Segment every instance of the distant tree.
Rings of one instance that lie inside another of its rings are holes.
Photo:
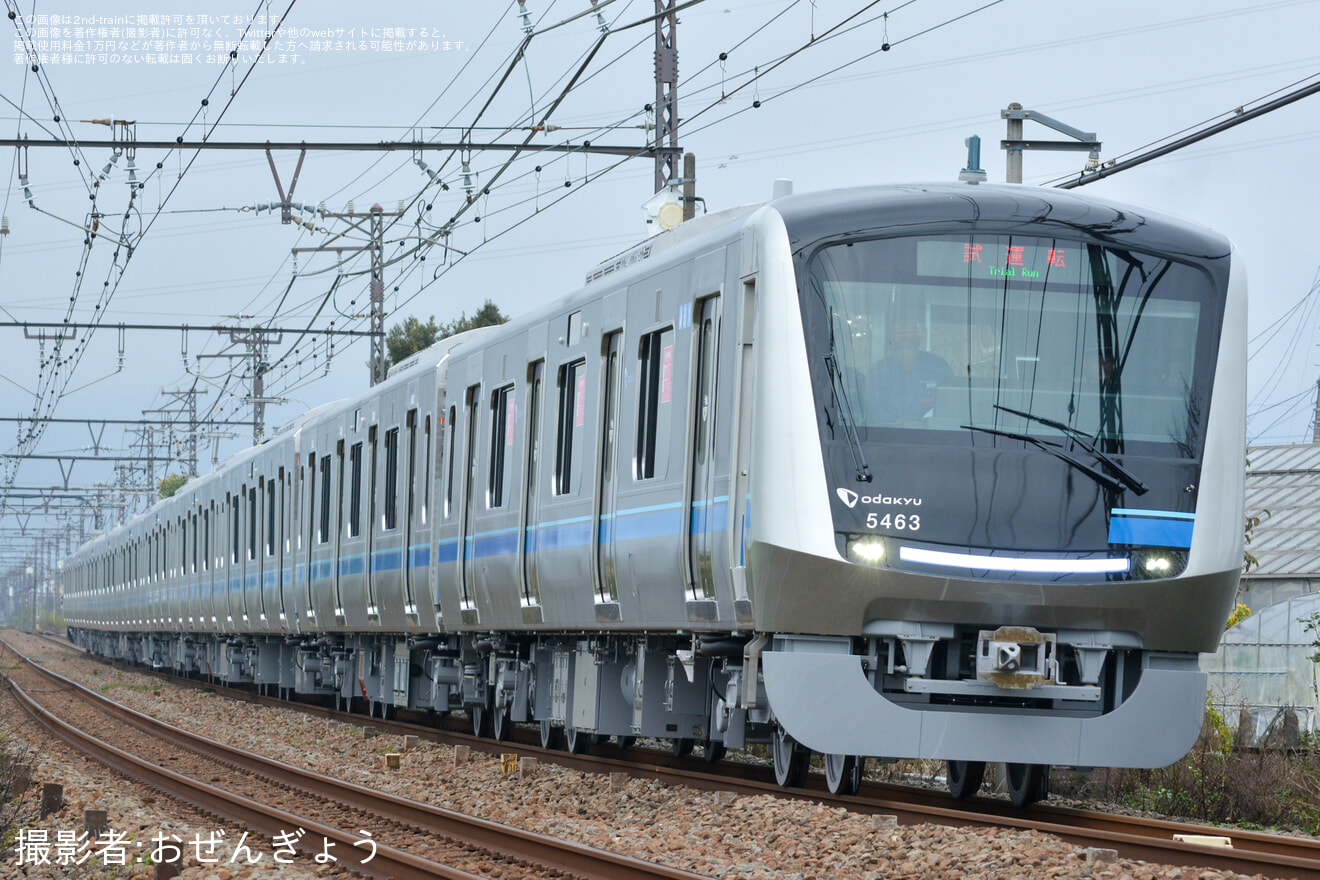
[[[415,353],[431,346],[438,340],[440,329],[432,315],[425,325],[415,317],[409,316],[402,322],[391,327],[386,338],[388,357],[387,367],[392,364],[400,362]]]
[[[432,315],[425,324],[410,315],[402,322],[391,327],[386,337],[387,357],[387,367],[399,362],[447,337],[473,329],[505,323],[509,318],[488,298],[472,317],[468,317],[464,311],[458,319],[438,325]]]
[[[188,480],[187,476],[180,474],[170,474],[158,481],[158,489],[160,498],[164,499],[172,497]]]
[[[439,338],[443,338],[473,329],[488,326],[503,324],[509,320],[491,300],[487,299],[479,310],[469,319],[465,312],[457,319],[443,326]]]

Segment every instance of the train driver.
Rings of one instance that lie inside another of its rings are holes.
[[[925,348],[925,328],[919,320],[906,319],[891,322],[888,327],[886,356],[876,367],[871,380],[871,421],[875,424],[892,424],[907,419],[922,419],[932,415],[937,387],[952,378],[952,371],[946,360]]]

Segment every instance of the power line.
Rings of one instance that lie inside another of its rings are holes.
[[[617,156],[634,156],[648,151],[648,146],[600,145],[587,142],[576,144],[570,142],[546,144],[488,143],[433,141],[323,142],[217,141],[213,140],[185,141],[180,138],[174,141],[134,139],[132,146],[136,149],[203,150],[274,151],[395,152],[453,151],[457,150],[506,152],[585,152]],[[70,143],[60,140],[33,140],[25,138],[0,138],[0,147],[37,148],[68,147]],[[80,141],[81,146],[123,149],[124,141]],[[544,132],[548,133],[560,129],[543,125],[521,128],[533,135]]]
[[[1059,189],[1073,189],[1140,165],[1220,133],[1243,123],[1279,109],[1320,91],[1320,80],[1308,85],[1258,107],[1249,110],[1239,107],[1235,109],[1233,117],[1162,146],[1150,150],[1131,159],[1104,166],[1093,171],[1082,171],[1077,178],[1057,185]]]
[[[63,322],[0,321],[0,328],[10,328],[57,329],[70,330],[107,328],[112,329],[147,331],[200,332],[244,332],[247,328],[230,325],[207,325],[128,323],[119,322],[85,323]],[[331,336],[335,335],[348,336],[382,336],[384,332],[370,331],[341,330],[332,327],[316,330],[308,330],[302,331]],[[262,326],[261,331],[273,333],[285,332],[283,328],[268,327]],[[49,419],[32,419],[39,421],[49,421]]]

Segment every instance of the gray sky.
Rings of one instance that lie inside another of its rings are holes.
[[[993,182],[1004,180],[1001,109],[1013,101],[1099,135],[1108,161],[1320,74],[1320,2],[1205,0],[1087,5],[1036,0],[888,2],[708,0],[679,14],[680,144],[698,159],[698,193],[712,210],[766,199],[776,177],[792,178],[798,192],[859,184],[954,179],[966,161],[965,136],[982,136],[982,164]],[[135,119],[138,139],[381,141],[455,139],[494,93],[472,139],[490,140],[545,113],[601,33],[592,14],[534,37],[502,89],[494,89],[524,34],[517,4],[299,2],[175,3],[5,1],[31,23],[9,21],[0,81],[0,132],[39,139],[62,133],[102,141],[112,130],[79,119]],[[295,262],[290,249],[320,245],[328,237],[250,208],[277,199],[265,153],[137,151],[136,178],[146,181],[129,211],[126,156],[97,191],[101,233],[146,232],[130,259],[99,237],[83,262],[90,182],[111,157],[109,148],[49,149],[6,150],[2,203],[11,230],[0,242],[0,320],[61,321],[74,297],[73,321],[104,315],[103,330],[64,344],[56,377],[38,363],[56,347],[9,328],[0,339],[0,415],[28,415],[38,388],[64,389],[55,416],[129,418],[168,404],[160,389],[200,387],[200,410],[224,419],[249,418],[246,381],[226,376],[225,345],[211,332],[171,333],[125,332],[121,365],[119,323],[225,323],[235,314],[284,327],[366,328],[366,257],[303,254]],[[448,266],[441,248],[417,249],[463,202],[459,157],[429,152],[423,159],[452,188],[441,193],[406,153],[310,153],[293,199],[337,211],[423,202],[386,233],[386,324],[410,314],[447,321],[491,299],[512,316],[573,289],[588,268],[645,235],[640,205],[653,193],[653,162],[558,153],[520,158],[481,196],[508,153],[472,153],[478,195],[448,241],[471,256]],[[1235,241],[1251,281],[1251,440],[1281,443],[1309,440],[1317,374],[1317,268],[1320,264],[1314,148],[1320,110],[1318,95],[1163,159],[1083,188],[1084,193],[1151,207],[1217,228]],[[550,120],[563,129],[532,141],[640,145],[654,91],[651,25],[623,29],[655,10],[646,0],[614,0],[600,11],[613,30]],[[367,385],[367,343],[338,338],[327,370],[327,347],[285,334],[266,392],[290,401],[267,410],[272,429],[311,405],[358,393]],[[285,21],[260,64],[244,45],[233,70],[221,63],[254,13]],[[1025,156],[1026,184],[1044,184],[1080,171],[1085,154],[1032,152]],[[587,10],[590,0],[529,0],[527,11],[541,29]],[[33,451],[54,456],[90,446],[86,428],[51,426]],[[31,461],[8,473],[19,486],[61,482],[55,462]],[[44,38],[60,46],[35,75],[23,53],[22,37]],[[79,462],[72,483],[110,480],[110,466]],[[298,154],[276,153],[280,179],[288,186]],[[0,423],[6,452],[18,449],[13,423]],[[236,452],[251,436],[241,427],[220,453]],[[124,450],[123,432],[110,428],[104,446]],[[37,211],[26,203],[19,171],[26,171]],[[316,219],[312,225],[345,233],[344,223]],[[1028,121],[1030,137],[1058,136]]]

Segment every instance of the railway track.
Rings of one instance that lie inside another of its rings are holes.
[[[405,720],[371,719],[318,706],[284,701],[243,690],[161,675],[165,679],[262,705],[289,707],[356,725],[367,725],[398,736],[409,734],[497,754],[513,751],[586,772],[607,773],[623,770],[634,775],[701,790],[804,799],[869,814],[894,815],[902,825],[929,823],[958,827],[994,827],[1031,830],[1054,835],[1075,845],[1116,850],[1121,857],[1162,864],[1230,870],[1250,875],[1320,879],[1320,841],[1251,831],[1125,816],[1039,804],[1022,811],[996,798],[977,797],[959,803],[944,793],[928,789],[867,781],[856,796],[833,796],[825,788],[823,777],[813,774],[804,789],[784,789],[775,784],[770,767],[725,761],[713,767],[700,758],[679,758],[665,752],[599,743],[590,754],[576,755],[539,747],[539,734],[530,728],[516,728],[513,740],[501,742],[452,729]],[[1229,837],[1231,849],[1176,840],[1175,836]],[[52,643],[81,656],[81,652],[64,642],[52,639]],[[141,673],[140,667],[122,667]]]
[[[465,815],[297,768],[228,746],[136,712],[24,658],[20,668],[6,669],[12,694],[22,708],[54,736],[125,774],[142,780],[164,792],[235,823],[268,840],[302,830],[292,847],[312,858],[330,848],[341,856],[336,866],[372,877],[471,879],[492,875],[609,880],[628,878],[695,880],[699,875]]]

